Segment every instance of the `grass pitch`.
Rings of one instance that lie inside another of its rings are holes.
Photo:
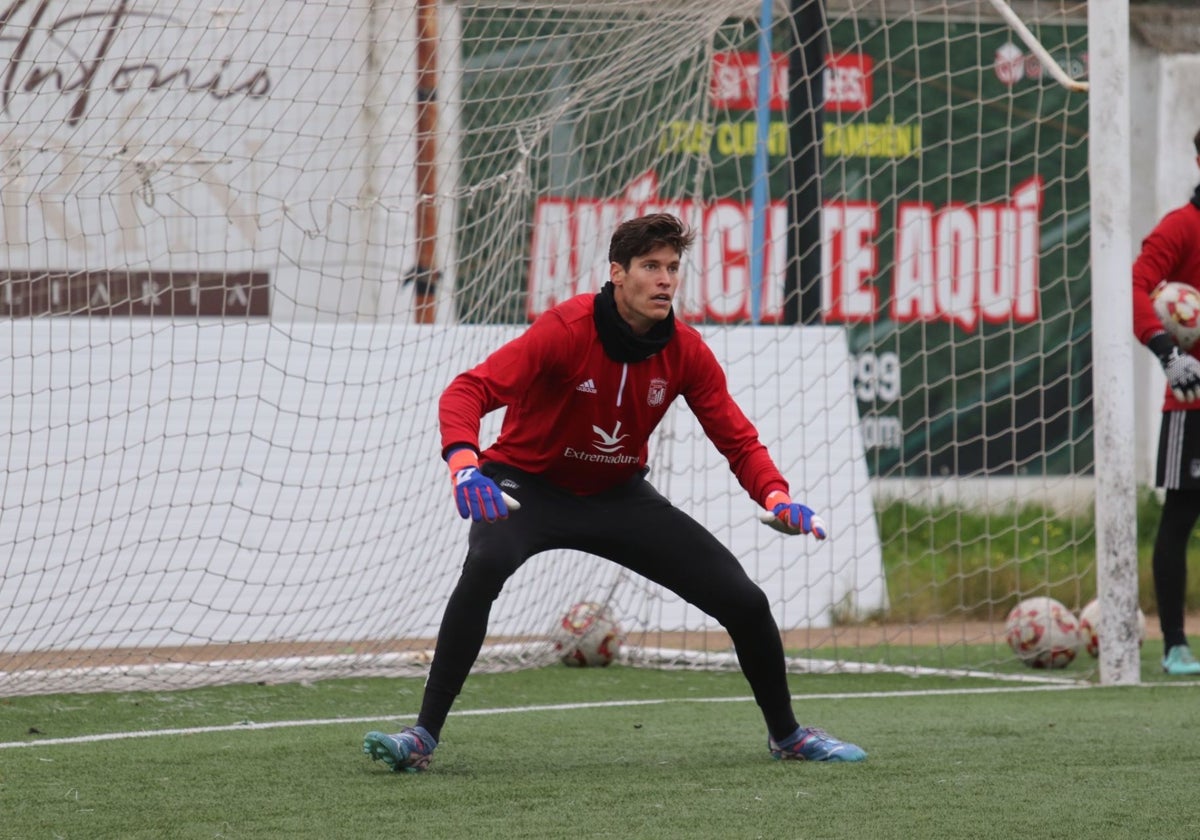
[[[1167,681],[1155,672],[1158,652],[1149,642],[1143,655],[1146,686],[1121,688],[1016,686],[988,680],[904,677],[896,674],[793,676],[800,720],[861,744],[871,755],[861,766],[772,762],[760,717],[740,674],[559,668],[472,677],[445,731],[429,773],[395,775],[360,753],[364,731],[410,723],[420,697],[421,680],[338,680],[305,685],[252,685],[163,693],[61,695],[0,699],[0,838],[496,838],[959,838],[1197,837],[1200,820],[1164,805],[1189,802],[1200,751],[1199,684]]]

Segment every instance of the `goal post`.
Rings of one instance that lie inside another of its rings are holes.
[[[651,481],[731,547],[768,594],[797,670],[941,670],[1026,679],[1003,640],[1003,617],[1020,598],[1051,594],[1076,611],[1096,593],[1093,396],[1086,96],[1059,86],[988,2],[778,2],[766,16],[760,0],[402,0],[390,4],[267,0],[246,11],[163,1],[152,15],[58,0],[14,9],[0,31],[10,81],[0,98],[0,209],[8,260],[0,276],[0,316],[11,321],[0,355],[13,372],[0,534],[0,694],[422,672],[466,545],[437,448],[436,400],[448,381],[557,302],[603,284],[608,234],[623,217],[656,210],[678,213],[701,233],[686,261],[675,313],[701,329],[729,374],[731,387],[802,500],[817,508],[833,532],[826,544],[786,539],[758,523],[752,505],[683,405],[674,408],[651,446]],[[551,662],[553,625],[573,601],[604,601],[625,627],[629,663],[726,667],[728,642],[709,618],[613,564],[568,552],[532,558],[496,601],[484,669]],[[1086,79],[1087,21],[1075,3],[1012,4],[1060,68]],[[1083,654],[1061,679],[1087,679],[1096,665]]]
[[[1130,442],[1136,439],[1133,407],[1127,396],[1134,393],[1130,301],[1126,293],[1132,259],[1130,212],[1130,110],[1129,11],[1127,3],[1092,0],[1087,6],[1091,81],[1071,77],[1057,62],[1006,0],[989,0],[1056,82],[1069,90],[1089,93],[1089,148],[1092,287],[1095,306],[1093,328],[1095,429],[1096,433],[1096,520],[1097,588],[1102,606],[1100,677],[1104,684],[1135,684],[1140,682],[1140,639],[1135,452]]]
[[[1137,516],[1134,458],[1134,407],[1127,396],[1134,393],[1133,374],[1132,303],[1128,293],[1133,256],[1130,238],[1130,134],[1129,5],[1119,0],[1091,0],[1088,6],[1089,48],[1096,57],[1089,95],[1089,166],[1091,173],[1091,236],[1094,320],[1096,459],[1097,584],[1102,607],[1100,673],[1103,684],[1123,685],[1140,683]]]
[[[1080,92],[1087,92],[1089,88],[1088,82],[1074,78],[1067,74],[1014,10],[1006,0],[990,0],[992,5],[1000,15],[1018,35],[1023,43],[1028,47],[1047,72],[1061,85],[1069,90]]]

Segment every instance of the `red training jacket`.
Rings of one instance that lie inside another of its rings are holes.
[[[594,321],[594,295],[586,294],[572,298],[542,314],[522,335],[496,350],[484,362],[456,377],[440,397],[439,414],[443,448],[464,443],[479,447],[480,418],[492,411],[507,406],[498,440],[481,454],[481,460],[505,463],[541,477],[578,495],[594,494],[628,481],[647,464],[649,438],[675,398],[682,394],[710,440],[725,457],[742,486],[761,506],[771,491],[789,488],[749,421],[728,392],[725,373],[697,330],[676,320],[674,336],[661,351],[644,361],[624,364],[605,355]]]
[[[1182,282],[1200,288],[1200,209],[1189,203],[1166,214],[1143,241],[1141,250],[1133,265],[1133,313],[1134,331],[1138,340],[1144,344],[1163,328],[1150,299],[1150,292],[1163,280]],[[1176,399],[1168,386],[1164,400],[1163,412],[1197,407],[1197,403],[1183,403]],[[1190,351],[1199,357],[1200,342]]]

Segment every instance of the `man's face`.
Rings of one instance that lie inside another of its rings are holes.
[[[671,246],[663,245],[642,256],[633,259],[627,271],[618,263],[610,263],[610,276],[615,288],[615,300],[619,314],[631,327],[635,334],[641,335],[666,318],[670,312],[674,295],[679,285],[680,256]]]

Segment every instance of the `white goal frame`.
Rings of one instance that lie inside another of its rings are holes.
[[[561,200],[542,184],[536,191],[529,172],[537,165],[581,169],[585,151],[609,148],[607,157],[643,161],[641,150],[610,152],[626,135],[605,131],[603,145],[582,134],[562,155],[554,142],[571,142],[582,95],[598,92],[595,77],[637,88],[627,61],[613,76],[581,71],[577,82],[568,63],[594,56],[552,55],[554,64],[539,68],[566,81],[547,85],[552,102],[511,144],[518,160],[485,183],[467,179],[466,120],[453,96],[434,100],[429,90],[408,97],[406,85],[416,75],[407,51],[412,23],[402,10],[439,8],[449,48],[430,52],[430,68],[448,92],[502,64],[507,73],[536,51],[498,47],[477,17],[470,24],[496,64],[470,66],[466,51],[455,55],[469,6],[570,11],[585,19],[594,12],[626,11],[622,27],[632,18],[649,44],[656,12],[671,20],[689,20],[689,31],[709,33],[680,47],[661,83],[688,106],[671,112],[676,124],[704,128],[713,106],[696,66],[716,76],[713,58],[746,55],[740,24],[729,26],[728,12],[753,24],[763,5],[759,0],[727,0],[717,7],[702,0],[666,0],[637,6],[638,0],[405,0],[392,5],[308,4],[303,12],[329,29],[330,42],[355,45],[343,56],[320,45],[296,64],[313,88],[337,91],[324,100],[309,89],[242,111],[211,82],[183,88],[178,60],[192,60],[188,78],[208,79],[216,45],[235,56],[229,78],[239,94],[250,98],[259,64],[242,29],[271,33],[273,56],[313,42],[304,24],[296,31],[260,20],[276,12],[197,11],[196,24],[180,10],[180,53],[161,60],[160,75],[150,80],[149,58],[131,50],[126,65],[114,65],[109,93],[121,106],[109,113],[96,106],[101,134],[79,130],[66,141],[32,142],[26,128],[63,119],[68,72],[54,76],[54,56],[30,54],[32,81],[13,86],[23,119],[6,138],[4,223],[30,237],[9,246],[9,273],[3,279],[10,294],[18,282],[51,287],[47,299],[75,280],[124,283],[130,317],[106,322],[90,313],[36,313],[13,329],[14,430],[27,435],[10,446],[10,476],[18,477],[7,501],[17,514],[0,524],[0,540],[15,558],[2,583],[16,608],[0,603],[0,693],[138,686],[182,686],[245,679],[421,672],[463,547],[458,523],[446,498],[445,471],[436,458],[436,392],[452,374],[476,361],[520,324],[455,310],[467,288],[488,289],[489,268],[519,265],[506,220],[523,219],[524,205],[533,196],[546,204]],[[1139,655],[1135,624],[1138,592],[1130,392],[1133,390],[1127,293],[1130,253],[1129,192],[1128,10],[1120,0],[1094,0],[1086,8],[1092,62],[1087,83],[1065,71],[1038,41],[1036,30],[1053,47],[1058,37],[1066,54],[1080,48],[1080,8],[1067,0],[824,0],[829,33],[836,15],[886,18],[889,9],[915,19],[930,14],[955,25],[966,22],[967,68],[987,68],[989,77],[944,99],[939,118],[954,104],[989,103],[1006,129],[1033,124],[1004,110],[1046,82],[1037,62],[1063,86],[1090,97],[1095,487],[1090,476],[1046,469],[1013,455],[995,484],[989,477],[962,479],[956,471],[897,471],[901,501],[919,506],[924,487],[947,486],[967,505],[967,485],[982,483],[985,503],[1024,502],[1028,481],[1048,496],[1081,495],[1094,503],[1098,591],[1105,608],[1100,678],[1106,685],[1138,682]],[[784,282],[767,289],[776,322],[728,328],[717,314],[703,328],[723,363],[740,404],[755,419],[788,478],[820,509],[842,537],[836,545],[782,544],[758,524],[747,500],[684,411],[676,411],[651,449],[656,486],[711,527],[747,561],[785,629],[832,629],[820,643],[839,646],[832,630],[865,625],[888,612],[890,603],[874,503],[887,501],[889,479],[872,480],[864,445],[869,427],[881,439],[878,425],[867,425],[859,374],[863,369],[850,341],[852,317],[838,324],[800,326],[781,315]],[[547,642],[524,609],[533,604],[552,610],[589,588],[628,600],[626,618],[644,638],[629,641],[646,662],[683,658],[668,641],[650,636],[678,631],[699,648],[713,649],[708,621],[669,597],[606,571],[592,575],[590,561],[564,564],[570,573],[542,575],[540,588],[501,602],[494,626],[503,638],[488,648],[499,668],[548,662]],[[616,165],[584,174],[571,184],[547,251],[573,250],[562,265],[598,252],[577,227],[565,234],[578,205],[593,208],[593,230],[607,229],[623,211],[661,201],[662,207],[696,219],[732,194],[701,182],[712,173],[669,163],[692,182],[659,195],[654,171],[629,179]],[[935,231],[934,214],[952,215],[951,224],[970,225],[973,243],[988,240],[995,267],[1036,263],[1028,242],[1039,243],[1040,169],[1035,179],[1004,176],[1005,186],[1022,188],[997,198],[926,197],[927,182],[950,181],[961,174],[949,167],[926,180],[923,172],[904,175],[916,188],[906,209],[928,222],[923,231]],[[927,310],[920,308],[952,285],[958,285],[957,232],[907,252],[937,256],[953,266],[945,272],[914,270],[911,319],[925,338],[925,323],[957,328],[960,304],[976,317],[954,289]],[[166,296],[262,302],[256,278],[272,277],[278,307],[260,321],[195,305],[178,326],[160,310],[138,311],[172,276],[196,277]],[[401,613],[378,600],[358,611],[359,581],[378,576],[392,586],[424,562],[432,576],[421,582],[430,597],[414,599]],[[883,144],[915,136],[920,154],[920,107],[911,108],[912,126],[879,115],[873,125],[866,106],[834,127],[868,146],[876,128],[899,129],[883,136]],[[681,294],[678,306],[734,297],[708,265],[724,265],[725,244],[691,255],[693,274],[706,278]],[[785,240],[789,221],[779,195],[765,217],[769,246],[754,251],[777,272],[792,258]],[[503,257],[471,264],[456,227],[463,208],[476,201],[487,209],[470,219],[471,231]],[[1054,583],[1047,575],[965,602],[949,621]],[[441,276],[424,316],[414,319],[409,297],[416,285],[399,280]],[[1025,76],[1023,93],[999,88],[1001,56],[1014,51]],[[934,151],[958,154],[974,180],[986,155],[957,152],[953,132],[938,137]],[[266,669],[238,656],[238,644],[280,645]],[[1048,157],[1064,169],[1080,170],[1080,146],[1058,141]],[[1053,106],[1080,135],[1079,95]],[[876,166],[872,151],[842,153],[843,161],[859,156],[839,176]],[[135,142],[116,143],[135,120],[149,113],[155,120]],[[841,36],[850,59],[862,59],[870,35]],[[1055,211],[1085,230],[1082,196]],[[210,648],[210,661],[174,659],[169,647]],[[323,421],[346,421],[360,437],[345,446]],[[986,313],[1007,328],[1018,323],[1014,293],[1009,306]],[[104,660],[106,650],[130,651],[142,644],[137,665]],[[850,219],[853,200],[837,206],[839,230],[863,231]],[[590,194],[580,186],[606,175],[627,180]],[[504,160],[510,146],[490,139],[479,156]],[[291,124],[276,132],[262,114],[285,109]],[[877,207],[892,203],[888,187],[866,187]],[[306,621],[333,602],[341,613],[332,622]],[[578,281],[570,269],[554,276],[556,293]],[[509,301],[478,294],[492,312],[508,312]],[[131,91],[143,82],[160,97],[142,102]],[[267,176],[221,180],[229,172],[253,172],[260,164]],[[1002,671],[1008,651],[1001,638],[992,662]],[[418,261],[407,227],[416,229],[425,254]],[[906,75],[898,88],[920,88],[921,73]],[[877,412],[869,420],[897,420],[886,432],[901,430],[900,418]],[[793,4],[774,2],[777,21],[788,17]],[[78,173],[98,192],[73,191]],[[891,50],[876,47],[878,65],[891,64]],[[931,71],[945,79],[948,92],[957,68]],[[831,225],[826,204],[808,216]],[[1015,47],[1001,20],[1015,32],[1027,51]],[[772,83],[759,76],[758,105]],[[995,403],[1005,408],[1014,391],[999,392]],[[340,130],[322,133],[317,113]],[[951,589],[968,576],[948,571]],[[866,670],[862,663],[839,662],[836,668]],[[201,454],[176,458],[185,443]],[[963,379],[984,372],[982,357]],[[1036,365],[1053,354],[1040,344]],[[194,98],[162,108],[170,96]],[[409,175],[414,158],[426,178]],[[394,363],[421,365],[419,376]],[[760,106],[757,126],[772,125]],[[802,74],[819,81],[834,70]],[[104,510],[116,498],[129,509]],[[555,31],[556,49],[570,38]],[[943,46],[941,31],[925,40]],[[93,211],[111,201],[112,214]],[[915,33],[909,54],[921,52]],[[715,654],[702,661],[723,668]],[[984,637],[950,639],[979,644]],[[228,277],[203,262],[218,262]]]
[[[1140,683],[1140,650],[1138,616],[1138,555],[1136,486],[1134,460],[1133,368],[1132,307],[1129,291],[1132,260],[1129,205],[1130,181],[1129,12],[1127,0],[1088,0],[1088,35],[1091,54],[1089,100],[1092,276],[1096,477],[1097,577],[1102,610],[1100,669],[1103,684],[1124,685]]]

